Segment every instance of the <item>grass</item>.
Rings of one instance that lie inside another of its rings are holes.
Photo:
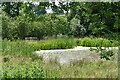
[[[93,39],[87,38],[82,38],[77,41],[76,40],[72,39],[60,38],[59,39],[55,39],[38,41],[25,41],[19,40],[15,41],[3,40],[2,43],[2,49],[3,49],[2,53],[3,63],[0,63],[4,67],[2,75],[2,78],[41,78],[115,78],[118,76],[117,74],[118,69],[117,62],[113,60],[108,61],[104,61],[92,62],[86,60],[82,60],[74,62],[70,62],[72,63],[69,65],[61,65],[55,60],[51,60],[48,62],[47,63],[43,62],[42,57],[38,57],[34,54],[33,53],[34,51],[42,49],[61,49],[72,48],[76,46],[76,45],[75,41],[77,42],[77,45],[90,46],[97,45],[101,43],[102,38],[97,38]],[[109,40],[105,40],[105,42],[103,42],[105,46],[112,45],[113,47],[113,44],[108,44]],[[113,43],[115,43],[114,40]],[[94,40],[94,44],[93,42]],[[116,47],[116,44],[115,45]],[[37,75],[34,75],[35,74]]]
[[[27,72],[30,72],[31,71],[31,74],[30,74],[26,77],[33,77],[31,76],[32,74],[32,72],[37,72],[35,73],[39,74],[43,73],[44,75],[40,77],[49,78],[117,78],[118,76],[118,66],[116,61],[105,61],[91,62],[86,60],[82,60],[74,62],[73,62],[69,65],[60,65],[57,61],[53,60],[50,61],[46,63],[44,62],[39,58],[33,58],[35,59],[31,58],[21,57],[12,56],[8,55],[10,56],[4,56],[4,58],[9,58],[9,60],[3,63],[3,66],[7,66],[4,69],[4,71],[8,70],[6,74],[9,74],[9,76],[6,77],[12,77],[11,76],[10,74],[12,73],[12,75],[16,73],[17,74],[19,73],[15,72],[19,70],[17,69],[20,69],[22,71],[20,67],[22,67],[23,71],[21,75],[24,76],[25,74],[26,68],[29,70],[31,70]],[[31,65],[36,67],[34,68],[35,67],[30,67],[32,66]],[[3,76],[5,77],[7,76]],[[14,75],[13,77],[15,77]],[[35,69],[36,68],[38,69]]]
[[[37,55],[33,54],[34,51],[41,50],[46,50],[61,49],[67,49],[74,48],[76,46],[80,46],[95,47],[101,46],[106,47],[110,47],[117,46],[119,45],[118,41],[113,40],[109,40],[101,38],[88,38],[88,37],[77,39],[78,40],[69,38],[61,37],[63,38],[53,39],[48,40],[34,41],[30,40],[32,41],[21,40],[11,41],[4,39],[6,40],[2,40],[2,55],[9,55],[7,54],[11,55],[9,54],[13,55],[24,56],[32,57]]]
[[[35,47],[28,44],[28,41],[24,41],[20,40],[15,41],[3,40],[2,43],[2,55],[12,55],[25,56],[31,57],[36,56],[33,54],[33,50],[34,51],[37,49]]]
[[[11,54],[12,55],[25,56],[32,57],[37,55],[33,54],[34,51],[40,50],[44,50],[49,49],[47,50],[54,49],[63,49],[74,48],[76,44],[74,40],[72,39],[56,39],[54,40],[49,40],[45,41],[47,40],[43,41],[34,41],[30,40],[32,41],[21,40],[11,41],[7,40],[3,40],[2,43],[2,50],[3,48],[2,54],[5,55]]]

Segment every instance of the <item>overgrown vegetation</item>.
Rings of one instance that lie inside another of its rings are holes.
[[[2,37],[3,39],[6,38],[10,40],[20,39],[24,40],[22,39],[25,39],[25,37],[37,37],[38,39],[42,39],[46,37],[50,37],[55,36],[62,34],[66,34],[67,35],[69,31],[70,33],[70,26],[68,26],[68,25],[64,17],[65,17],[63,14],[63,18],[61,15],[61,18],[58,14],[57,18],[53,19],[52,18],[52,14],[48,15],[49,14],[40,15],[46,20],[35,21],[29,22],[22,20],[25,18],[21,16],[15,18],[11,18],[7,16],[4,13],[2,16]]]
[[[110,40],[104,39],[104,40],[101,38],[96,39],[86,38],[82,38],[77,40],[64,38],[65,39],[60,38],[62,39],[53,39],[49,40],[37,41],[26,41],[28,40],[22,41],[23,40],[12,41],[6,40],[6,39],[2,41],[2,45],[3,53],[1,54],[5,55],[9,54],[12,55],[27,56],[34,56],[36,55],[32,53],[35,51],[40,50],[44,50],[59,49],[65,49],[74,48],[76,46],[80,46],[95,47],[100,47],[98,46],[105,47],[117,46],[119,45],[117,41]],[[102,45],[101,43],[102,41]]]
[[[2,41],[0,37],[0,39],[2,42],[2,56],[0,56],[1,57],[3,58],[3,63],[0,62],[0,64],[3,64],[2,78],[114,78],[118,77],[117,71],[118,69],[117,62],[112,60],[111,61],[111,57],[115,55],[114,54],[113,50],[102,49],[101,47],[116,47],[120,46],[119,42],[120,38],[120,26],[119,28],[120,20],[120,13],[119,15],[120,3],[118,2],[102,2],[98,3],[90,2],[89,3],[85,2],[72,2],[66,1],[64,2],[60,1],[58,7],[53,1],[52,3],[46,2],[40,2],[36,3],[32,2],[5,2],[1,3],[2,16],[0,13],[0,18],[2,18],[2,29],[0,29],[1,32],[2,30]],[[110,61],[104,61],[92,62],[84,60],[80,60],[75,62],[73,62],[69,65],[61,65],[55,60],[45,63],[43,62],[42,57],[39,57],[33,52],[39,50],[63,49],[75,48],[74,47],[76,46],[96,47],[98,48],[93,50],[100,53],[100,55],[101,59],[105,59]],[[46,10],[44,9],[52,7],[51,8],[54,12],[52,13],[47,14]],[[25,40],[25,37],[37,37],[37,40]],[[62,35],[63,37],[58,38],[58,37]],[[94,37],[89,37],[89,36],[93,36]],[[69,37],[65,37],[63,36],[67,36]],[[48,38],[50,37],[51,39]]]
[[[69,65],[60,65],[57,61],[53,60],[49,62],[46,63],[42,62],[40,58],[34,58],[36,59],[23,57],[9,56],[3,56],[8,58],[10,59],[6,62],[4,62],[3,67],[4,65],[3,70],[3,78],[117,78],[118,76],[118,72],[117,74],[118,68],[117,62],[111,61],[112,60],[108,61],[91,62],[84,60],[77,61],[75,62],[71,62],[71,64]]]
[[[35,56],[34,51],[40,50],[44,50],[59,49],[68,49],[76,47],[74,46],[79,46],[94,47],[112,47],[119,46],[119,42],[114,40],[110,40],[101,38],[92,38],[94,39],[90,38],[86,37],[86,38],[75,39],[64,37],[60,37],[62,38],[52,39],[38,41],[30,40],[31,41],[25,40],[18,40],[14,41],[6,40],[6,39],[2,41],[2,47],[3,51],[2,54],[5,55],[9,55],[7,54],[11,55],[26,56],[32,57]]]
[[[45,76],[45,72],[44,74],[42,66],[38,63],[34,62],[30,62],[28,63],[24,63],[24,65],[20,64],[22,65],[18,64],[14,64],[12,65],[8,64],[8,63],[3,65],[3,69],[2,76],[3,80],[5,78],[44,78]]]
[[[3,53],[1,54],[5,55],[9,55],[7,54],[11,55],[26,56],[32,57],[35,56],[34,51],[40,50],[44,50],[48,49],[46,50],[55,49],[65,49],[74,48],[76,45],[75,41],[73,39],[69,39],[65,38],[66,39],[58,39],[43,41],[30,41],[24,40],[26,41],[18,40],[14,41],[6,40],[6,39],[2,41],[2,45]]]
[[[100,58],[102,59],[109,60],[114,56],[117,54],[113,51],[115,50],[110,50],[109,47],[101,48],[103,47],[98,47],[96,48],[90,48],[90,51],[95,51],[95,52],[100,54]]]
[[[34,47],[29,45],[27,41],[18,40],[16,41],[3,40],[2,43],[2,48],[3,52],[2,50],[2,55],[9,55],[7,54],[12,55],[24,56],[28,56],[31,57],[35,56],[33,53],[34,50],[35,52],[36,48]]]

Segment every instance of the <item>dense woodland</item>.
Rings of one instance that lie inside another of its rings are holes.
[[[95,2],[59,2],[59,6],[55,5],[55,2],[51,3],[47,2],[39,2],[35,4],[34,2],[4,2],[1,4],[2,8],[2,38],[4,39],[6,38],[11,40],[18,39],[25,39],[25,37],[37,37],[38,39],[42,39],[46,37],[51,37],[61,35],[66,35],[72,37],[83,37],[93,35],[91,36],[99,37],[103,37],[113,39],[119,38],[118,37],[120,33],[120,25],[119,27],[120,21],[120,2],[103,2],[99,3]],[[45,9],[49,7],[51,7],[51,8],[53,11],[53,13],[47,13]],[[65,14],[64,12],[65,10]]]

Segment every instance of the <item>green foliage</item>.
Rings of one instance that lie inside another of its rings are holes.
[[[93,50],[100,54],[100,57],[101,59],[110,60],[115,54],[113,50],[109,50],[109,48],[104,48],[104,49],[101,47],[97,47],[97,49],[95,49],[91,48],[90,51],[94,51]]]
[[[83,37],[84,36],[86,32],[86,28],[82,25],[80,24],[80,20],[76,19],[72,19],[74,20],[71,20],[70,27],[71,29],[70,34],[76,37]]]
[[[83,77],[90,78],[104,78],[102,77],[107,78],[113,78],[118,77],[118,65],[117,61],[111,61],[113,60],[105,61],[96,61],[92,62],[88,60],[84,59],[82,60],[74,61],[67,65],[58,65],[60,64],[56,63],[56,60],[53,60],[49,62],[45,63],[43,62],[39,59],[37,59],[34,61],[30,59],[26,59],[26,57],[16,57],[15,55],[13,56],[8,56],[11,57],[9,62],[5,62],[3,65],[3,67],[2,71],[4,72],[2,76],[0,77],[3,78],[16,78],[20,77],[19,78],[23,77],[24,78],[85,78]],[[36,75],[32,74],[35,73]],[[4,55],[3,57],[5,57]],[[17,77],[15,76],[19,76]],[[39,74],[36,74],[37,73]]]
[[[61,0],[59,6],[56,6],[55,3],[41,2],[40,2],[37,4],[35,4],[31,2],[6,2],[2,3],[2,9],[6,14],[7,15],[3,15],[3,24],[2,22],[3,30],[3,38],[14,39],[22,39],[26,36],[35,36],[39,38],[40,39],[47,35],[47,36],[51,36],[60,34],[71,35],[77,37],[79,37],[87,35],[104,36],[105,34],[118,32],[118,30],[120,30],[119,24],[120,22],[119,12],[120,4],[116,2],[105,2],[97,3],[89,2],[91,3],[72,2],[61,2]],[[52,8],[53,10],[58,9],[57,11],[52,14],[45,14],[45,7],[49,7],[48,6]],[[74,23],[71,29],[70,25],[73,22],[72,19],[78,19],[79,23]],[[68,12],[67,13],[62,15],[54,14],[55,13],[59,13],[64,10]],[[70,9],[70,13],[69,11]],[[42,11],[42,15],[41,13]]]
[[[95,23],[90,23],[89,28],[90,31],[91,29],[91,33],[95,35],[101,35],[105,34],[105,31],[107,31],[107,27],[106,29],[107,26],[102,23],[94,22]]]
[[[44,74],[42,66],[37,63],[33,62],[29,63],[25,63],[24,65],[20,65],[16,64],[17,65],[13,64],[15,65],[9,65],[11,66],[4,64],[3,67],[2,77],[3,79],[6,78],[44,78],[45,76],[45,72]]]
[[[115,55],[114,54],[112,50],[106,51],[108,50],[104,51],[100,53],[101,59],[111,60],[110,59],[111,57]]]
[[[2,46],[3,52],[2,50],[2,55],[12,55],[25,56],[32,57],[37,56],[32,52],[39,50],[44,50],[59,49],[65,49],[74,48],[76,46],[76,42],[72,39],[66,38],[58,38],[60,39],[56,39],[44,41],[24,41],[20,40],[12,41],[6,39],[2,41]]]
[[[25,56],[27,56],[32,57],[36,55],[32,53],[34,52],[32,51],[34,51],[37,49],[33,46],[28,44],[28,42],[26,41],[16,40],[18,41],[10,41],[5,39],[5,40],[2,41],[2,48],[3,52],[2,50],[2,55],[9,55],[7,54],[12,55]]]
[[[120,39],[120,33],[118,32],[114,33],[105,34],[104,37],[108,39],[115,40],[119,41]]]
[[[93,47],[100,47],[98,46],[107,47],[112,47],[120,45],[119,44],[119,42],[115,40],[111,40],[100,38],[92,38],[84,37],[86,38],[81,38],[77,40],[76,41],[77,45],[80,46]]]
[[[83,25],[85,28],[87,32],[87,35],[91,35],[90,34],[97,36],[102,36],[106,34],[107,33],[113,32],[113,33],[118,31],[120,28],[120,27],[118,27],[120,17],[119,16],[119,12],[120,4],[116,2],[115,3],[113,2],[109,3],[111,2],[92,3],[94,2],[87,3],[71,2],[71,3],[70,7],[71,5],[70,11],[71,9],[70,15],[68,17],[69,20],[72,20],[74,18],[76,18],[80,20],[80,25]],[[108,7],[110,8],[105,8]],[[99,7],[100,6],[102,7]],[[70,16],[70,19],[69,18]]]
[[[42,20],[34,21],[31,22],[25,21],[23,16],[19,16],[14,18],[11,18],[7,16],[4,13],[2,17],[3,18],[2,21],[2,37],[3,39],[6,38],[10,40],[19,39],[25,39],[25,37],[37,37],[38,39],[42,39],[47,36],[56,36],[60,34],[65,34],[67,35],[70,31],[69,25],[68,24],[65,19],[64,15],[59,16],[59,15],[57,16],[53,16],[56,17],[54,20],[53,17],[52,13],[51,15],[49,15],[47,14],[38,16],[38,18],[43,17],[43,19]]]
[[[74,48],[76,45],[75,41],[73,39],[69,39],[63,38],[65,39],[58,39],[45,41],[39,42],[40,41],[36,42],[33,41],[33,43],[31,40],[30,45],[34,45],[32,46],[36,47],[36,49],[46,50],[57,49],[65,49]]]
[[[21,2],[3,2],[2,5],[3,12],[4,10],[6,12],[8,16],[13,17],[18,16],[20,13],[20,8],[23,3]]]
[[[11,18],[7,16],[5,15],[7,14],[3,14],[2,17],[2,37],[3,39],[6,38],[10,40],[19,39],[24,39],[24,38],[26,34],[26,32],[27,28],[26,30],[27,24],[27,23],[23,21],[22,17]]]

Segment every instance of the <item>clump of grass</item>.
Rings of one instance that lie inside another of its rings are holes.
[[[98,46],[105,47],[112,47],[120,45],[119,44],[119,42],[114,40],[110,40],[101,38],[92,38],[84,37],[86,38],[81,38],[77,40],[76,41],[77,45],[80,46],[93,47],[100,47]]]

